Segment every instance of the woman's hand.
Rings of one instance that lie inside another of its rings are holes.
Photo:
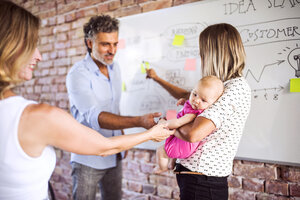
[[[169,130],[167,126],[168,124],[169,123],[165,123],[161,124],[158,124],[153,127],[149,130],[151,135],[152,135],[151,141],[152,140],[156,142],[159,142],[169,137],[169,136],[174,134],[175,132],[175,130]]]

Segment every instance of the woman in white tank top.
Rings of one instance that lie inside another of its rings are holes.
[[[70,115],[61,109],[45,104],[39,104],[33,101],[27,100],[20,96],[18,96],[11,90],[16,83],[32,79],[32,74],[37,62],[41,60],[41,56],[36,47],[38,39],[38,31],[40,20],[35,16],[21,7],[11,2],[5,1],[0,1],[0,111],[0,200],[35,200],[48,199],[47,191],[48,187],[47,183],[55,167],[55,153],[52,146],[74,153],[88,155],[97,155],[104,156],[118,153],[148,140],[161,141],[175,132],[165,129],[166,125],[157,125],[146,131],[136,134],[106,138],[97,132],[80,124]]]

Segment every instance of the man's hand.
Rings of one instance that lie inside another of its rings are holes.
[[[146,77],[146,78],[150,78],[154,80],[157,80],[158,77],[154,69],[150,68],[152,69],[146,69],[147,76]]]
[[[146,129],[150,129],[151,128],[155,125],[156,125],[155,120],[154,122],[154,118],[162,116],[161,115],[161,113],[155,112],[157,113],[152,113],[144,115],[140,117],[140,126]]]

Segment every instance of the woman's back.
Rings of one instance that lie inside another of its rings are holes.
[[[25,108],[30,104],[34,104],[35,102],[27,100],[19,96],[13,96],[0,101],[0,145],[0,199],[12,200],[25,199],[36,200],[47,199],[47,191],[48,187],[47,182],[53,171],[55,166],[55,153],[52,147],[46,147],[41,156],[33,158],[27,155],[23,150],[19,142],[18,131],[20,118]]]

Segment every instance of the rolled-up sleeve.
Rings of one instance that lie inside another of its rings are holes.
[[[92,86],[89,75],[85,69],[80,68],[76,68],[76,69],[70,72],[67,76],[66,82],[70,103],[71,107],[71,111],[74,117],[80,122],[84,120],[87,124],[86,125],[96,130],[100,129],[98,121],[98,115],[104,111],[108,111],[104,102],[98,101],[93,90],[92,91]]]
[[[237,101],[232,101],[232,96],[234,95],[234,91],[225,85],[224,93],[222,95],[214,104],[207,109],[205,110],[199,115],[198,116],[204,117],[211,120],[215,125],[217,129],[220,128],[220,127],[224,121],[225,120],[230,118],[229,116],[233,114],[236,106],[233,104]]]

